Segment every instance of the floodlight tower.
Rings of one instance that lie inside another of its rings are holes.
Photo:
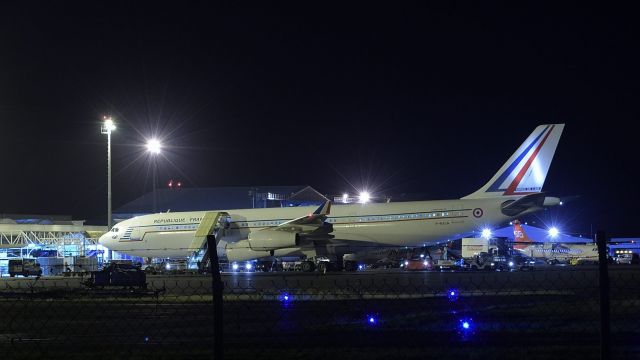
[[[103,119],[104,121],[101,127],[101,133],[107,135],[107,166],[108,188],[107,195],[108,211],[107,228],[110,229],[112,225],[112,194],[111,171],[111,134],[116,128],[115,124],[110,116],[105,116]]]
[[[152,180],[153,186],[153,212],[156,213],[157,211],[157,201],[156,188],[157,166],[157,157],[161,151],[161,144],[158,139],[153,138],[148,141],[146,145],[147,151],[151,154],[153,163],[152,165],[153,169],[153,176]]]
[[[369,202],[370,200],[370,196],[369,192],[365,191],[362,191],[359,195],[359,202],[363,204],[365,204]]]

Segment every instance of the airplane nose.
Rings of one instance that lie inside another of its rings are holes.
[[[103,234],[98,240],[98,243],[101,245],[106,247],[107,245],[107,239],[108,233],[105,233],[107,234]]]

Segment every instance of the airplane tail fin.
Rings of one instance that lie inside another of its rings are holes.
[[[519,220],[513,220],[514,234],[514,244],[513,248],[517,250],[522,250],[534,242],[528,237],[528,236],[524,230]]]
[[[512,195],[523,195],[541,192],[549,168],[565,124],[539,125],[491,179],[488,183],[475,192],[461,199],[473,199],[488,198]]]

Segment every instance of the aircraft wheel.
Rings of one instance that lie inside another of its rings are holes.
[[[328,264],[325,262],[320,262],[317,266],[318,271],[319,273],[326,274],[328,270]]]
[[[307,272],[311,272],[315,270],[315,265],[313,262],[309,261],[306,261],[302,263],[302,271]]]
[[[351,272],[356,270],[356,263],[353,261],[344,261],[344,270],[347,271]]]
[[[472,265],[470,268],[470,270],[475,271],[479,270],[478,269],[478,268],[476,265]]]

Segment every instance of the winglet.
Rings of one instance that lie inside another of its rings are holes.
[[[329,200],[325,202],[320,206],[313,212],[313,215],[328,215],[330,214],[331,202]]]

